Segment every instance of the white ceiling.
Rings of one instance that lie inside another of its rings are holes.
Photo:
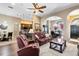
[[[68,15],[70,16],[74,16],[78,15],[79,17],[79,9],[78,9],[71,11],[72,12]]]
[[[53,16],[46,19],[47,20],[57,20],[62,19],[62,18],[55,16]]]
[[[31,10],[26,9],[28,8],[33,8],[33,5],[30,3],[15,3],[15,5],[13,5],[10,3],[0,3],[0,14],[9,15],[9,16],[13,16],[25,19],[31,19],[33,14],[33,11]],[[78,4],[65,3],[41,3],[42,5],[46,5],[46,8],[44,9],[44,13],[41,13],[35,14],[41,17],[43,17],[51,13],[54,13],[61,10],[71,7],[76,5]],[[12,9],[8,8],[8,6],[12,6],[14,8]]]

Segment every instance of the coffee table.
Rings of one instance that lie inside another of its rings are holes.
[[[63,53],[64,49],[65,51],[66,44],[66,40],[61,40],[63,41],[59,42],[58,41],[54,39],[55,40],[51,40],[50,43],[50,48],[60,52],[61,53]]]

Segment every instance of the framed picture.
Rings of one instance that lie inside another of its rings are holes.
[[[39,23],[35,23],[35,30],[39,30],[40,28],[40,24]]]

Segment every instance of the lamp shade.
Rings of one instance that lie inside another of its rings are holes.
[[[34,33],[32,28],[31,30],[30,28],[29,33]]]

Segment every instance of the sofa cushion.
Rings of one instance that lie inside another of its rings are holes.
[[[26,39],[28,38],[24,38],[23,35],[21,35],[17,37],[18,39],[16,40],[20,39],[21,41],[20,42],[26,46],[27,44],[28,46],[28,43]],[[19,42],[18,41],[18,43],[19,43]]]
[[[24,35],[20,35],[20,36],[25,42],[27,39],[28,38]]]
[[[41,33],[40,38],[44,38],[44,37]]]
[[[40,38],[44,38],[45,36],[46,35],[42,32],[41,32],[38,34]]]

